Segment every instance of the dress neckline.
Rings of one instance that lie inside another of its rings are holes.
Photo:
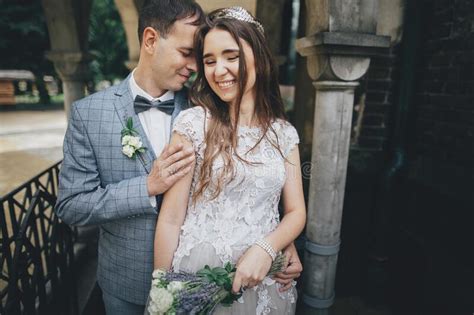
[[[247,131],[245,130],[252,131],[256,131],[261,129],[261,127],[257,126],[240,125],[237,125],[238,129],[240,130]]]

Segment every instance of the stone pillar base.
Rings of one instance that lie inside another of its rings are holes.
[[[354,90],[358,83],[354,82],[328,81],[320,81],[313,83],[316,89],[311,177],[316,180],[310,181],[307,226],[306,233],[307,239],[305,257],[304,280],[304,291],[303,300],[308,306],[319,309],[329,308],[333,303],[335,294],[334,290],[338,251],[340,242],[339,237],[346,177],[352,114],[354,98]]]
[[[85,84],[89,74],[88,66],[89,56],[81,52],[73,52],[51,51],[47,53],[47,58],[52,61],[55,67],[63,82],[64,100],[64,105],[67,116],[69,117],[70,113],[70,108],[73,102],[84,97],[85,95]]]

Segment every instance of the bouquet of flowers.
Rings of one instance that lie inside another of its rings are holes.
[[[235,294],[231,292],[234,275],[237,267],[228,262],[224,267],[219,267],[211,268],[207,265],[195,274],[185,273],[166,272],[158,269],[153,272],[152,288],[151,288],[147,310],[150,315],[193,314],[210,314],[219,303],[226,306],[231,306],[233,302],[239,299],[242,294]],[[267,276],[272,276],[277,273],[282,271],[286,264],[286,258],[283,254],[279,254],[273,262]]]

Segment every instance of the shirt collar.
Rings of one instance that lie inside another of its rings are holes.
[[[137,95],[139,95],[151,101],[166,101],[172,99],[174,99],[174,92],[169,90],[159,97],[157,98],[152,97],[152,96],[141,88],[136,82],[134,78],[134,73],[136,69],[133,69],[131,77],[130,75],[129,84],[133,98],[134,100]]]

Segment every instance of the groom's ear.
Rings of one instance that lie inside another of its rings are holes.
[[[155,48],[155,46],[160,37],[158,31],[151,27],[146,27],[143,32],[142,43],[143,47],[147,52],[152,53],[154,52]]]

